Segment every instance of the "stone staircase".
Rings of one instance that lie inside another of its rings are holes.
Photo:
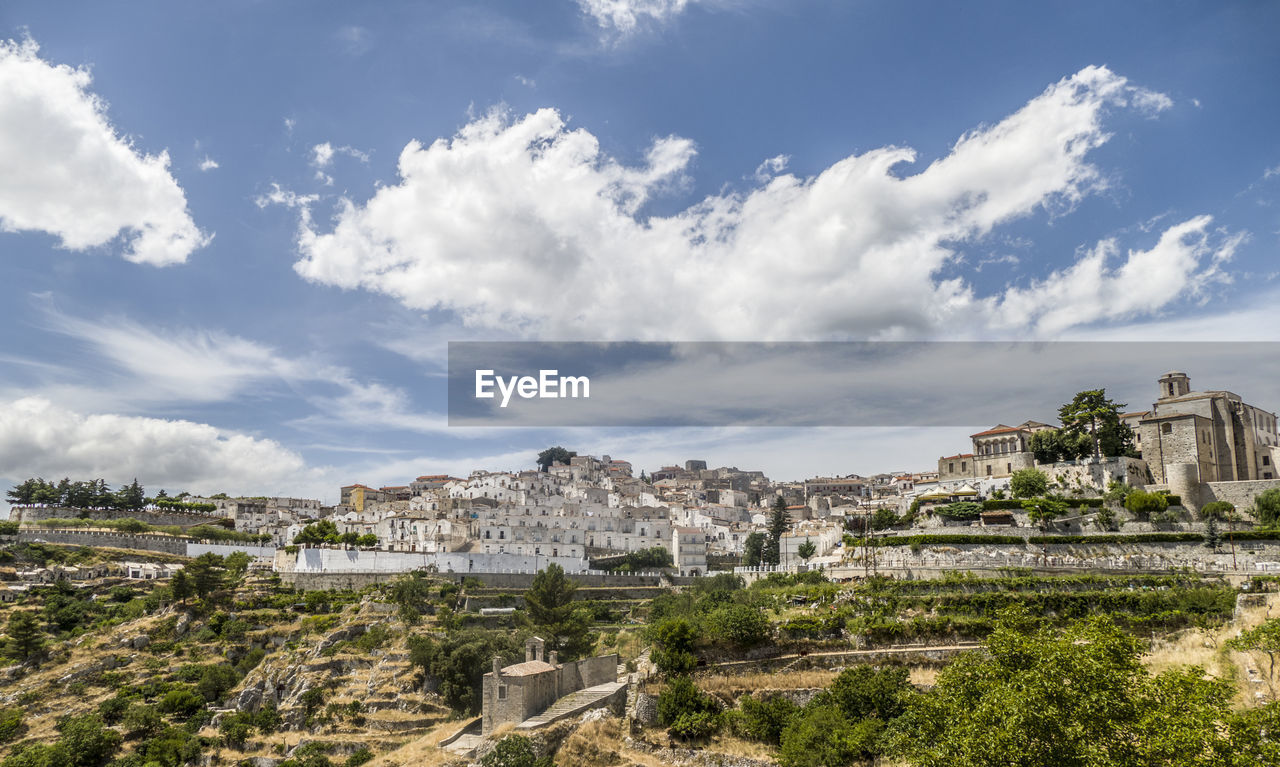
[[[574,692],[559,699],[549,708],[540,714],[525,721],[517,726],[516,730],[534,730],[571,716],[596,708],[604,707],[621,690],[627,687],[626,681],[606,683]]]

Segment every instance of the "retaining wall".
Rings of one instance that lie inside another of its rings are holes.
[[[90,510],[52,506],[24,507],[13,506],[11,510],[11,520],[29,523],[51,519],[76,519],[109,520],[135,519],[150,525],[163,526],[173,525],[187,527],[218,522],[227,516],[214,513],[150,510],[131,511],[115,510]]]

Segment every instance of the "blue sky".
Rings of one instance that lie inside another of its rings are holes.
[[[1007,338],[1276,340],[1280,225],[1279,47],[1280,5],[1262,2],[1002,3],[637,0],[391,3],[45,3],[16,1],[0,10],[0,239],[0,480],[71,474],[206,491],[303,493],[331,498],[344,482],[401,483],[419,474],[523,466],[548,443],[629,458],[645,469],[690,457],[765,470],[776,477],[927,468],[938,455],[964,448],[966,430],[459,430],[446,427],[442,364],[448,340],[789,340]],[[1231,389],[1230,371],[1191,371],[1197,384]],[[1265,408],[1280,402],[1276,390],[1240,392]]]

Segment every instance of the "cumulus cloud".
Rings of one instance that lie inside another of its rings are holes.
[[[1220,266],[1230,259],[1244,238],[1243,234],[1229,234],[1210,232],[1211,216],[1204,215],[1173,225],[1164,231],[1155,245],[1147,250],[1129,250],[1122,263],[1111,265],[1117,260],[1120,248],[1114,239],[1104,240],[1071,266],[1025,288],[1011,288],[995,303],[995,324],[1017,328],[1029,326],[1039,335],[1053,336],[1069,328],[1104,320],[1116,320],[1151,314],[1158,311],[1176,296],[1199,295],[1209,286],[1228,279]]]
[[[1119,288],[1114,280],[1086,297],[1087,275],[1119,244],[1103,244],[1082,256],[1081,264],[1028,287],[1010,287],[1007,295],[977,295],[963,277],[942,275],[959,260],[959,247],[979,240],[1003,223],[1041,211],[1060,216],[1108,182],[1086,157],[1110,137],[1102,125],[1107,113],[1123,107],[1145,113],[1168,103],[1102,67],[1090,67],[1051,86],[1011,116],[962,136],[947,154],[913,175],[900,172],[917,157],[910,148],[887,146],[841,160],[812,178],[783,173],[782,157],[765,161],[751,190],[714,195],[672,216],[645,216],[646,201],[684,183],[696,151],[692,140],[671,136],[654,141],[642,166],[626,167],[603,153],[591,132],[569,128],[554,109],[514,118],[496,110],[475,119],[450,139],[409,143],[399,157],[399,183],[383,186],[364,204],[342,198],[331,227],[320,227],[302,205],[295,270],[312,282],[384,293],[417,310],[452,309],[467,326],[511,329],[529,336],[587,339],[689,340],[702,339],[780,340],[933,337],[958,327],[1049,328],[1116,315],[1105,309],[1050,316],[1042,305],[1071,280],[1070,293],[1099,307]],[[1158,248],[1110,276],[1127,279],[1156,268],[1162,290],[1123,297],[1121,315],[1153,310],[1190,290],[1198,276],[1220,277],[1217,268],[1239,240],[1209,232],[1207,219],[1197,218],[1169,229]]]
[[[681,14],[694,0],[578,0],[578,4],[584,13],[593,19],[604,30],[625,35],[634,31],[646,23],[663,23]]]
[[[85,414],[61,407],[37,396],[0,403],[0,463],[12,477],[42,476],[104,477],[120,483],[136,476],[146,485],[186,488],[194,492],[213,492],[230,489],[236,492],[276,492],[304,487],[316,490],[313,474],[299,455],[276,442],[189,421],[102,414]]]
[[[123,256],[130,261],[160,266],[184,262],[191,253],[209,242],[210,236],[200,231],[189,214],[184,192],[168,170],[169,154],[150,155],[139,153],[108,121],[106,105],[90,91],[91,75],[86,69],[48,63],[39,57],[37,43],[0,41],[0,229],[11,232],[42,231],[58,237],[62,248],[79,251],[123,240]]]

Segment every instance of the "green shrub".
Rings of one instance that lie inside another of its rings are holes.
[[[984,507],[981,503],[969,501],[960,501],[936,508],[934,512],[939,515],[950,519],[965,520],[978,518]]]
[[[726,640],[740,648],[749,648],[760,644],[769,637],[770,623],[759,609],[739,604],[735,604],[718,608],[708,618],[708,624],[713,634],[719,639]]]
[[[23,713],[21,709],[9,707],[0,709],[0,744],[8,743],[14,740],[25,732],[27,728],[23,721]]]
[[[1209,519],[1226,520],[1235,510],[1235,506],[1229,502],[1223,501],[1213,501],[1203,506],[1200,511],[1200,517],[1203,519]]]
[[[1043,472],[1033,468],[1026,468],[1014,472],[1010,480],[1010,488],[1015,498],[1028,498],[1043,495],[1048,488],[1047,477]]]
[[[837,706],[809,706],[782,731],[778,762],[784,767],[842,767],[873,758],[879,753],[878,742],[885,723],[875,719],[850,721]]]
[[[1169,496],[1158,493],[1151,493],[1140,490],[1135,490],[1128,495],[1124,502],[1125,508],[1141,519],[1146,519],[1152,514],[1157,514],[1165,511],[1169,505]]]
[[[751,696],[747,696],[741,699],[740,708],[733,720],[735,730],[744,737],[773,745],[778,745],[783,731],[801,709],[795,703],[784,697],[778,696],[762,699]]]
[[[698,689],[688,676],[678,676],[668,681],[659,696],[657,710],[659,724],[668,728],[671,734],[684,738],[698,738],[707,736],[718,727],[721,706],[714,698]]]

